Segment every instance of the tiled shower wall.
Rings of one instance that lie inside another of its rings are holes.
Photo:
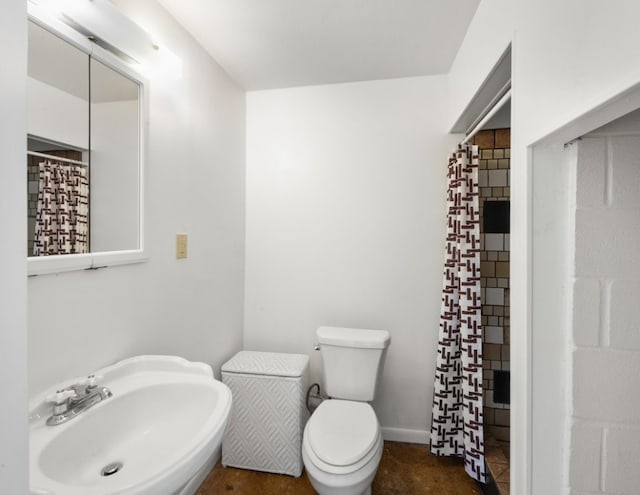
[[[38,196],[39,178],[39,169],[38,164],[43,159],[35,156],[27,156],[28,189],[28,249],[27,256],[32,256],[35,236],[35,226]]]
[[[486,429],[500,442],[509,442],[510,405],[494,401],[494,370],[508,371],[510,367],[510,303],[509,277],[510,273],[510,233],[485,233],[483,221],[484,205],[486,201],[510,201],[510,129],[481,130],[474,138],[474,144],[478,145],[480,152],[479,171],[481,234],[481,252],[482,322],[484,331],[483,352],[484,421]]]

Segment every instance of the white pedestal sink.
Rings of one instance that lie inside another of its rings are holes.
[[[114,396],[100,402],[68,422],[55,426],[44,424],[51,413],[51,405],[44,402],[46,392],[32,401],[30,413],[30,490],[33,495],[192,495],[215,462],[230,413],[231,394],[226,385],[214,379],[211,368],[203,363],[194,363],[174,356],[138,356],[94,372],[102,377],[99,384],[110,389]],[[53,388],[61,388],[75,382],[71,380]]]

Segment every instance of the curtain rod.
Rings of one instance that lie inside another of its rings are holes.
[[[490,109],[483,118],[474,125],[467,133],[465,137],[462,141],[462,145],[466,143],[476,135],[482,128],[502,107],[511,97],[511,90],[510,87]]]
[[[31,151],[27,151],[28,156],[29,155],[46,158],[58,161],[66,162],[82,166],[88,166],[88,163],[83,161],[79,161],[71,159],[60,157],[53,155]]]

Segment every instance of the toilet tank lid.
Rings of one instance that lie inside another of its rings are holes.
[[[367,348],[377,348],[382,349],[388,347],[390,340],[390,335],[388,331],[384,330],[359,329],[351,328],[322,326],[317,329],[317,336],[320,344],[339,346],[344,347]]]

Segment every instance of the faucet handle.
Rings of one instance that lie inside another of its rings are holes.
[[[103,376],[99,375],[91,374],[89,375],[88,375],[87,379],[83,381],[83,384],[87,386],[88,389],[92,389],[96,387],[97,381],[103,378]]]
[[[45,398],[46,402],[52,402],[56,405],[60,405],[64,403],[68,398],[71,398],[77,395],[76,391],[72,389],[61,389],[50,395]]]
[[[86,393],[95,389],[97,385],[97,381],[103,378],[101,375],[90,374],[84,379],[80,381],[76,384],[72,386],[82,393]]]

